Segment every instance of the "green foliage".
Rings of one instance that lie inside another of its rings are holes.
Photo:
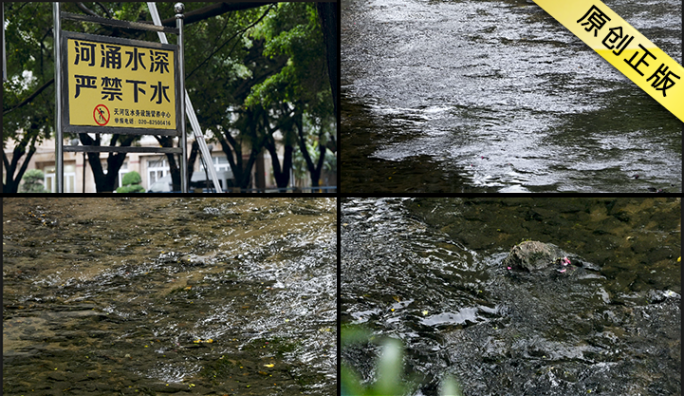
[[[134,171],[132,171],[125,174],[122,180],[122,184],[125,186],[126,185],[139,184],[141,183],[141,177],[138,172]]]
[[[445,396],[463,396],[459,386],[457,381],[453,377],[449,376],[441,383],[440,395]]]
[[[251,93],[244,103],[248,106],[260,104],[265,108],[271,107],[274,103],[283,102],[298,103],[304,105],[309,114],[320,117],[332,112],[332,102],[327,75],[322,32],[319,26],[315,3],[296,2],[298,3],[278,3],[278,11],[254,28],[251,37],[265,40],[263,56],[272,59],[279,57],[287,57],[287,62],[278,73],[271,76],[261,83],[254,86]]]
[[[50,193],[43,187],[44,174],[41,170],[37,169],[30,169],[25,172],[22,179],[23,183],[21,187],[21,193]]]
[[[3,147],[7,148],[8,140],[20,141],[24,135],[36,136],[38,143],[49,136],[52,132],[54,123],[54,86],[49,86],[29,104],[11,111],[18,104],[52,79],[54,69],[52,51],[52,3],[20,3],[5,3],[6,33],[7,66],[8,82],[3,84]]]
[[[117,188],[116,192],[119,193],[144,193],[145,191],[144,187],[140,185],[130,185],[128,186],[124,186]]]
[[[122,182],[123,186],[116,189],[116,193],[138,193],[145,192],[145,189],[140,185],[141,181],[141,178],[138,172],[134,171],[130,171],[123,176]]]
[[[376,365],[376,383],[364,387],[359,376],[346,362],[342,361],[341,374],[341,384],[342,396],[390,396],[411,395],[417,388],[417,381],[402,381],[404,348],[401,342],[395,339],[387,338],[382,343],[382,351]],[[369,331],[355,326],[342,326],[342,348],[348,347],[354,344],[362,344],[374,339]],[[455,379],[449,376],[442,383],[440,389],[440,396],[463,396]]]

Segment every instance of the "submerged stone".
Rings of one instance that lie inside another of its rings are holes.
[[[202,266],[207,265],[213,263],[214,260],[218,252],[213,252],[202,256],[194,254],[189,254],[185,255],[180,258],[180,262],[185,265],[194,266]]]
[[[504,266],[519,269],[524,269],[530,271],[537,270],[548,267],[563,257],[563,253],[561,249],[552,244],[543,243],[538,241],[527,241],[513,247],[510,252],[508,257],[503,262]]]

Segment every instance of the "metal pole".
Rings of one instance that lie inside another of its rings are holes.
[[[56,135],[55,144],[56,168],[56,179],[57,183],[56,188],[57,193],[63,193],[63,139],[61,127],[62,120],[61,97],[62,86],[61,75],[61,34],[60,11],[59,2],[53,2],[54,29],[53,34],[54,39],[55,65],[54,69],[55,75],[55,106],[56,110],[55,117],[55,131]]]
[[[191,125],[195,138],[198,141],[200,150],[204,159],[205,163],[209,162],[213,164],[210,150],[208,148],[198,121],[188,93],[185,90],[184,94],[186,110],[185,113],[187,116]],[[149,10],[155,25],[161,26],[161,20],[154,2],[147,2]],[[222,191],[214,165],[208,170],[213,182],[216,192],[222,193]],[[161,32],[157,32],[161,43],[168,44],[168,43],[165,33]]]
[[[183,17],[184,5],[181,3],[174,4],[175,16],[179,32],[178,36],[179,58],[179,63],[180,85],[179,90],[181,94],[180,104],[181,118],[181,140],[182,153],[181,164],[181,183],[182,193],[188,193],[187,162],[187,139],[185,127],[185,101],[184,95],[185,91],[184,82],[184,62],[183,39]]]
[[[7,58],[6,53],[5,38],[4,7],[4,2],[2,5],[2,15],[3,31],[2,40],[3,40],[2,44],[3,48],[2,47],[3,55],[3,82],[7,82],[7,77],[6,60]]]
[[[86,164],[87,166],[86,159],[86,153],[84,150],[83,155],[83,182],[82,193],[85,193],[86,183]]]

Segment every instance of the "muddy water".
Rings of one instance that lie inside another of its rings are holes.
[[[406,345],[405,378],[419,385],[415,395],[435,395],[440,380],[451,374],[458,378],[465,396],[490,395],[681,395],[681,337],[680,306],[681,204],[679,199],[349,199],[342,202],[342,243],[341,270],[342,324],[366,327],[373,335],[373,341],[343,349],[342,360],[347,362],[368,382],[374,381],[374,362],[380,350],[376,341],[386,337],[398,338]],[[572,266],[554,266],[531,272],[510,270],[501,264],[510,248],[526,239],[552,243],[572,255]]]
[[[681,191],[682,123],[537,6],[524,0],[464,1],[384,0],[350,0],[342,3],[342,168],[341,182],[343,191],[369,192],[613,192]],[[681,2],[677,0],[654,1],[608,0],[604,2],[673,58],[681,63]]]
[[[334,199],[71,199],[3,199],[3,308],[3,394],[8,395],[93,395],[131,394],[330,395],[336,393],[336,203]]]

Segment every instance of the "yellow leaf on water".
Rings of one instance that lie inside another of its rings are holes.
[[[209,339],[204,342],[208,343],[213,343],[213,339]]]
[[[184,290],[190,290],[192,287],[191,286],[187,286]]]
[[[396,296],[393,296],[393,299],[398,302],[402,302],[401,301],[400,297]]]
[[[270,368],[274,367],[274,364],[264,364],[264,366]]]
[[[681,257],[682,256],[678,257],[677,262],[681,262]]]

